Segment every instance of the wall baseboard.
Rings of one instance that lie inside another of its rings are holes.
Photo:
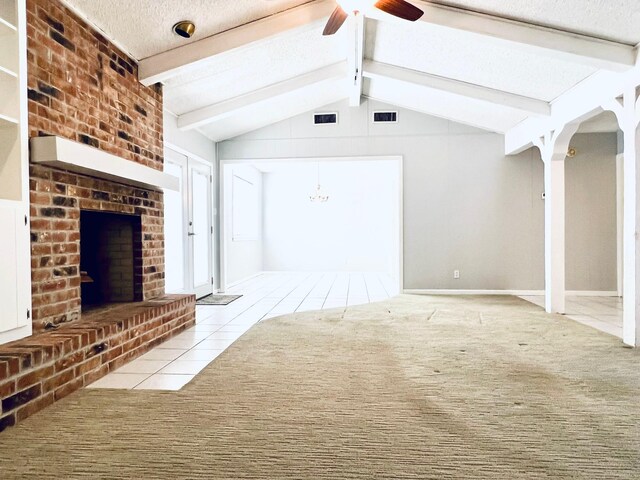
[[[404,289],[403,294],[426,295],[500,295],[523,296],[544,296],[544,290],[486,290],[442,289]],[[609,297],[618,297],[617,291],[566,291],[566,296],[586,296]]]
[[[475,290],[467,289],[469,290],[459,289],[404,289],[403,294],[426,295],[500,295],[523,296],[533,296],[544,295],[544,291],[530,290]]]
[[[586,296],[607,297],[617,297],[619,296],[617,291],[566,291],[566,296]]]

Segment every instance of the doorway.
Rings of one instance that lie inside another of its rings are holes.
[[[341,278],[356,274],[357,280],[363,275],[383,273],[391,281],[393,295],[402,290],[402,157],[331,157],[258,160],[226,160],[221,162],[221,289],[230,288],[258,275],[281,273],[335,273]]]
[[[196,297],[200,298],[213,293],[213,204],[212,187],[213,169],[210,163],[171,149],[166,149],[164,171],[177,177],[180,182],[180,192],[166,191],[164,199],[165,205],[165,219],[164,223],[166,268],[165,279],[167,293],[195,293]]]

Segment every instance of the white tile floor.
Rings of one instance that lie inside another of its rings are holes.
[[[262,320],[289,313],[341,307],[381,301],[399,293],[397,287],[388,275],[368,273],[265,273],[227,290],[226,294],[243,294],[241,298],[226,306],[196,306],[196,325],[87,387],[92,388],[166,390],[179,390],[191,380],[238,338],[256,323]]]
[[[622,338],[622,298],[616,297],[592,296],[567,296],[566,301],[566,316],[582,324],[592,327],[609,334]],[[544,308],[544,296],[523,296],[522,298],[528,301]]]

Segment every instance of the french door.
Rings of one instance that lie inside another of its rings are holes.
[[[165,191],[165,225],[166,289],[168,293],[192,292],[199,298],[213,293],[213,257],[212,176],[213,172],[210,164],[189,157],[169,149],[165,153],[165,172],[180,178],[180,192]]]

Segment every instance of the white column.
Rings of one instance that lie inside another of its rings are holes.
[[[544,171],[545,197],[545,303],[546,311],[550,313],[565,313],[565,164],[564,159],[553,160],[549,158],[545,160]]]
[[[624,217],[624,155],[619,153],[616,157],[616,222],[617,244],[617,293],[618,297],[623,297],[623,293],[624,257],[624,243],[623,239]]]
[[[640,210],[638,190],[640,183],[638,179],[640,156],[640,131],[634,117],[634,122],[629,121],[624,130],[624,191],[623,256],[624,260],[623,283],[623,342],[632,346],[640,346],[640,309],[638,305],[640,298],[640,283],[639,278],[640,242],[638,236],[638,214]]]
[[[623,343],[632,346],[640,346],[640,239],[638,233],[640,206],[640,197],[638,193],[640,168],[640,102],[636,88],[628,88],[621,100],[616,100],[602,107],[615,113],[624,136],[623,171],[624,171],[623,186]]]
[[[565,160],[571,139],[579,127],[579,123],[573,123],[548,133],[536,143],[540,150],[544,166],[545,206],[545,310],[550,313],[565,313]]]
[[[640,135],[637,127],[627,129],[624,133],[624,223],[623,230],[624,254],[623,305],[622,339],[626,344],[634,346],[640,345],[640,310],[638,306],[640,281],[638,281],[640,270],[638,263],[640,256],[640,243],[638,239],[638,213],[640,209],[638,202],[638,163],[640,159]]]

